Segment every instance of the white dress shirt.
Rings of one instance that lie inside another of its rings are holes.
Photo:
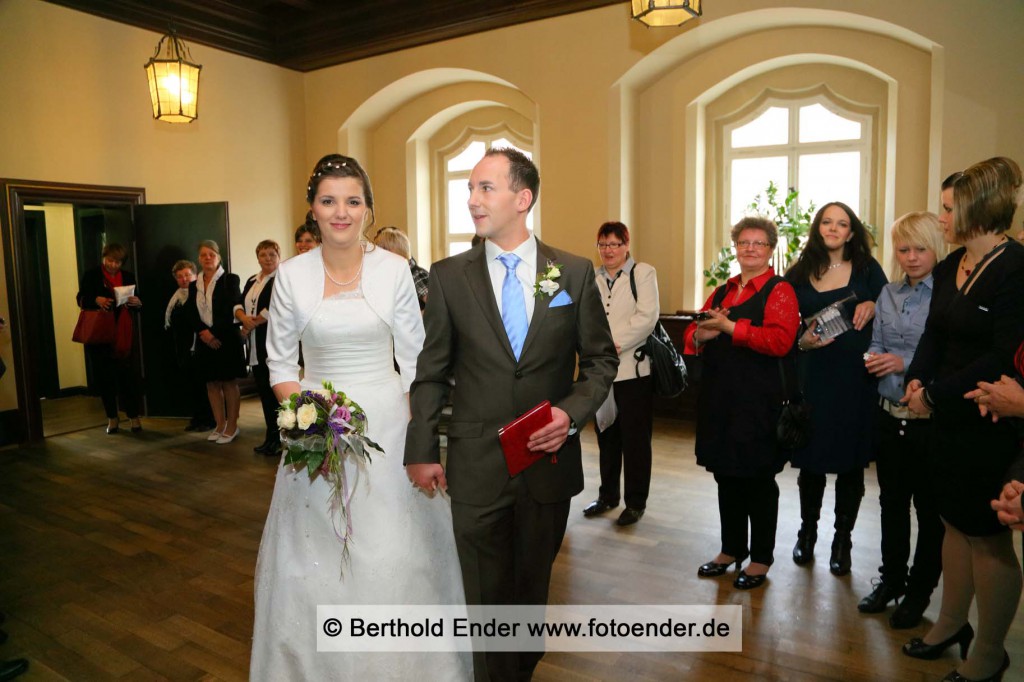
[[[521,259],[516,269],[516,275],[523,289],[528,325],[532,320],[535,305],[534,286],[537,274],[537,242],[532,234],[511,252],[506,252],[489,240],[485,241],[485,253],[487,257],[487,264],[493,291],[499,312],[502,313],[502,291],[507,269],[501,261],[497,260],[498,256],[507,253],[513,253]]]

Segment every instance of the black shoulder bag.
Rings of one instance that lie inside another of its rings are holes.
[[[645,343],[634,351],[634,359],[637,363],[636,374],[639,379],[639,362],[646,358],[650,358],[651,373],[654,394],[663,397],[670,398],[681,394],[686,387],[687,373],[686,366],[681,355],[676,348],[660,321],[658,321]],[[636,265],[629,272],[631,292],[636,302],[637,292],[634,273]]]

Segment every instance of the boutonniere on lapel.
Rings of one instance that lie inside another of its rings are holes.
[[[548,259],[546,270],[538,274],[536,282],[534,286],[534,296],[539,298],[543,295],[552,297],[558,289],[560,285],[555,281],[561,276],[561,265]]]

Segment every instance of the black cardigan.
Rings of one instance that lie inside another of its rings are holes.
[[[269,324],[262,324],[254,329],[255,337],[255,345],[258,363],[265,366],[267,357],[266,342]],[[264,285],[258,297],[256,309],[258,314],[259,310],[269,309],[276,275],[273,275]],[[242,291],[241,298],[242,304],[244,309],[244,302],[251,287],[255,285],[258,275],[253,275],[247,281]]]
[[[207,329],[217,338],[223,342],[233,335],[237,336],[237,321],[234,315],[234,307],[241,304],[240,281],[237,275],[225,272],[217,281],[214,288],[212,299],[213,322],[211,326],[206,325],[200,317],[197,305],[197,282],[192,282],[189,286],[189,295],[186,306],[192,316],[193,327],[197,334]]]

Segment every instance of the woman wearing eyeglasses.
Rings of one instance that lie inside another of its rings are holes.
[[[807,242],[798,260],[785,275],[795,288],[803,319],[810,322],[798,341],[798,366],[803,394],[812,409],[810,443],[792,454],[792,467],[800,469],[798,480],[802,521],[792,560],[800,566],[812,561],[827,474],[836,474],[834,538],[832,544],[829,569],[836,576],[848,575],[851,565],[852,534],[864,492],[864,469],[872,459],[872,426],[877,403],[877,380],[865,368],[863,356],[871,342],[876,301],[887,282],[883,269],[872,256],[867,229],[849,207],[837,201],[822,206],[813,220]],[[853,328],[831,338],[824,338],[812,316],[834,303],[840,305]]]
[[[659,298],[656,271],[652,266],[634,261],[629,252],[629,230],[622,222],[606,222],[597,232],[597,246],[602,265],[596,269],[595,275],[619,358],[619,368],[610,395],[594,417],[598,441],[601,481],[598,497],[582,511],[586,517],[597,516],[618,506],[620,498],[620,471],[624,471],[623,499],[626,505],[615,523],[621,526],[633,525],[644,515],[650,484],[652,463],[653,393],[649,359],[635,360],[634,355],[653,331],[659,317]]]
[[[749,555],[751,562],[732,583],[739,589],[753,589],[763,585],[774,557],[779,491],[775,477],[784,467],[787,455],[776,443],[776,427],[787,387],[782,383],[795,380],[791,351],[799,324],[798,301],[791,285],[775,273],[769,263],[778,239],[776,223],[762,217],[743,218],[730,230],[741,272],[714,291],[702,308],[710,317],[687,328],[684,353],[703,355],[703,371],[699,398],[696,443],[697,462],[713,474],[718,487],[718,503],[721,526],[721,552],[697,570],[700,577],[723,576],[733,562],[739,568]]]

